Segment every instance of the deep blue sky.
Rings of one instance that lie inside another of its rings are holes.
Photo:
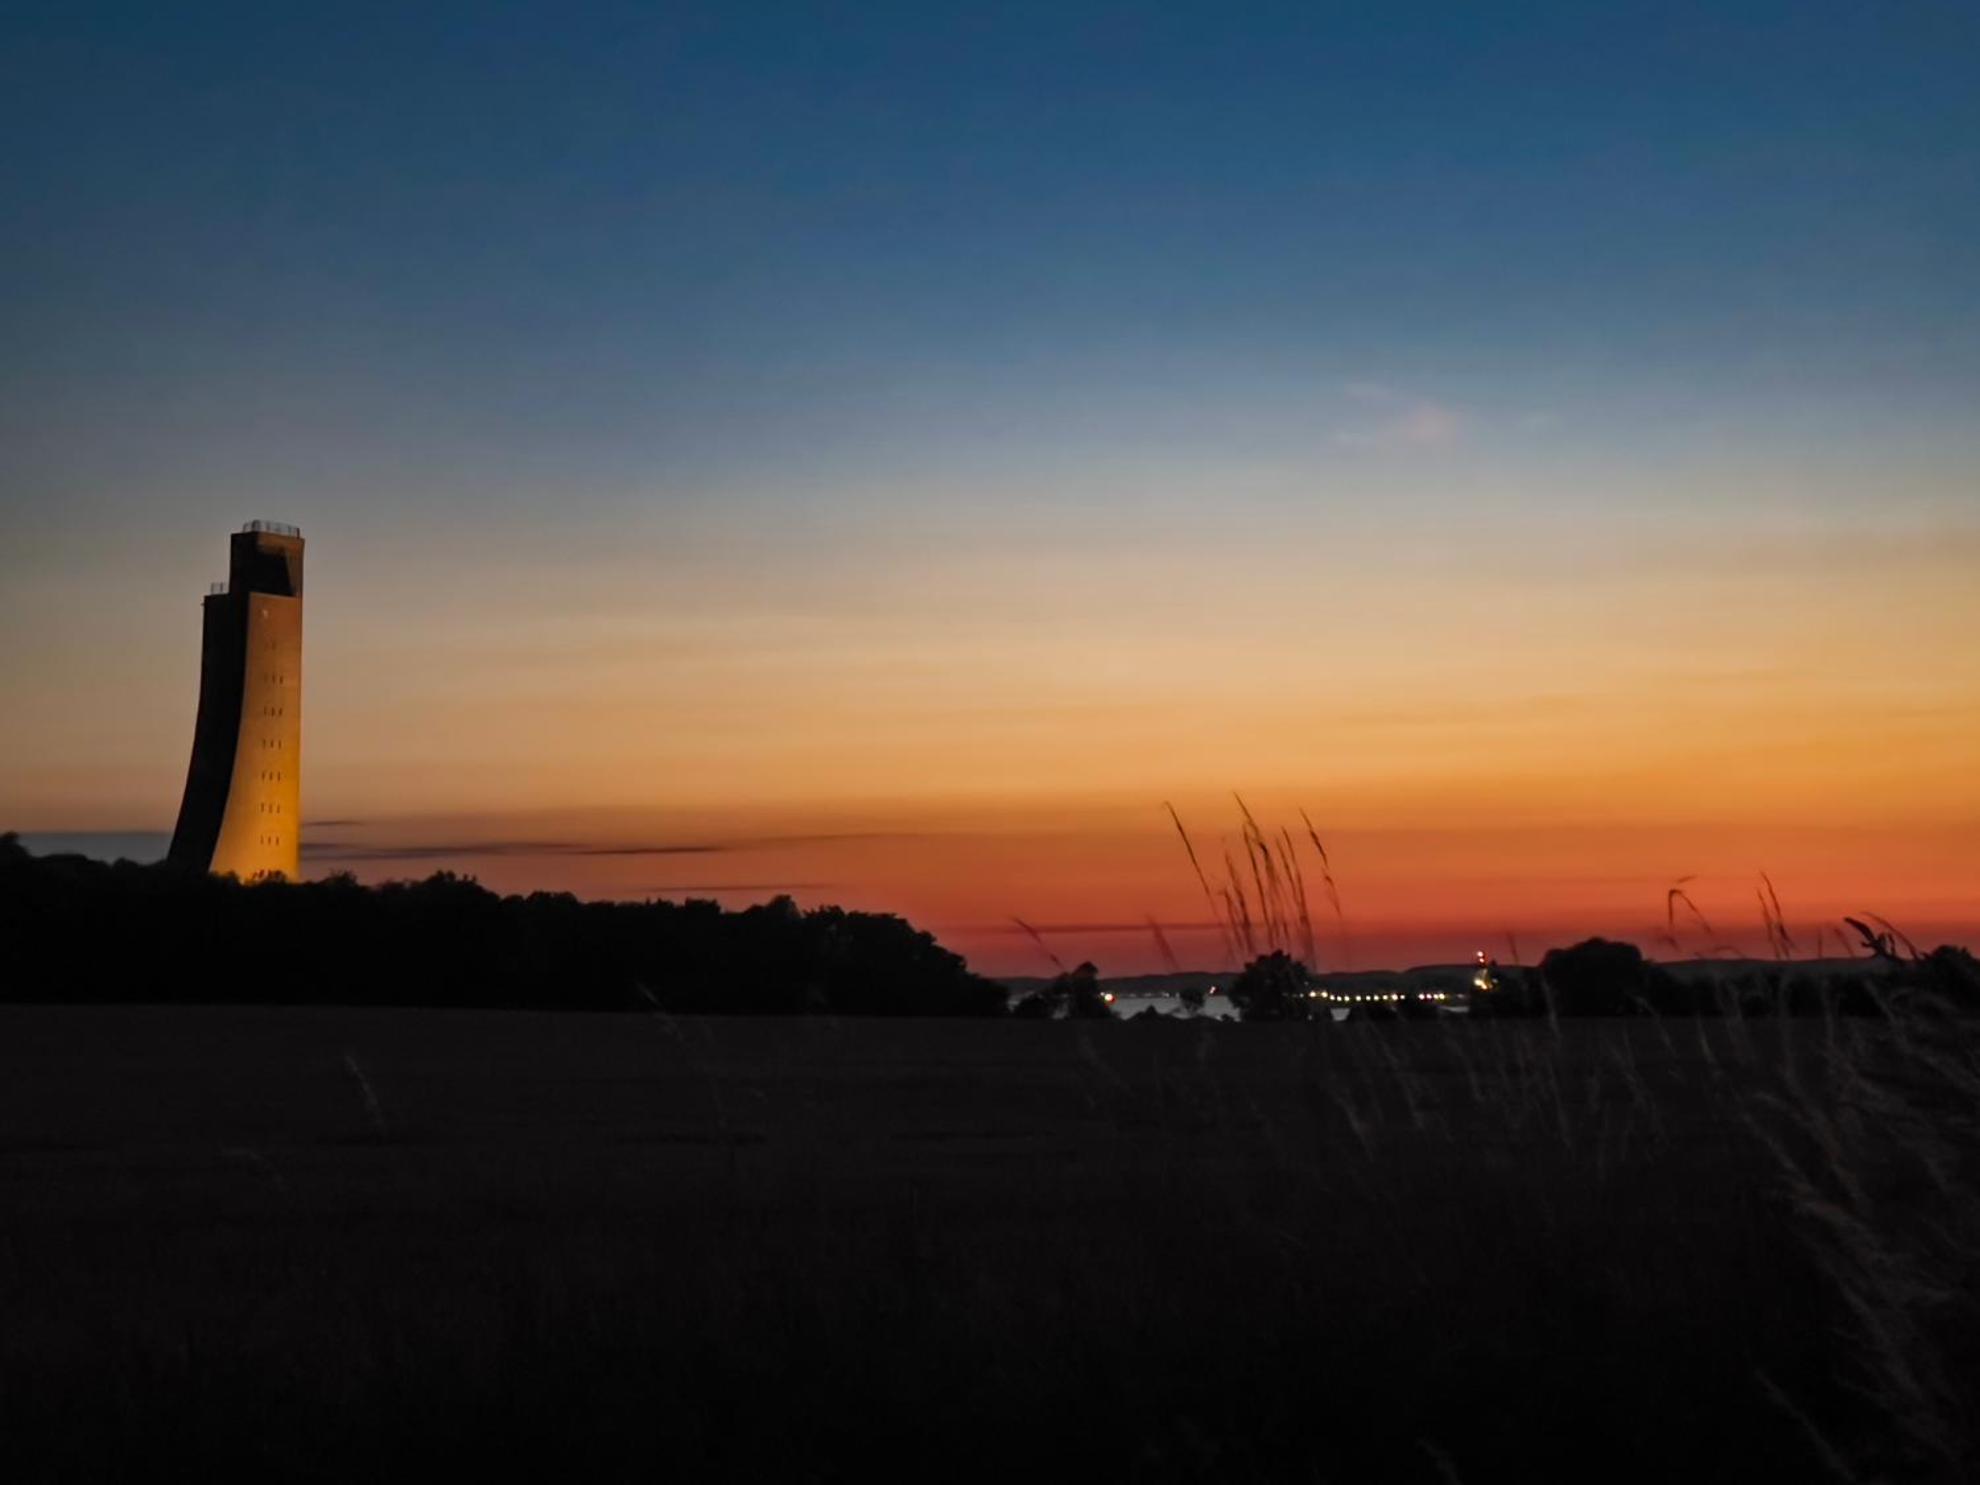
[[[1015,436],[1035,455],[1117,441],[1238,435],[1269,446],[1287,435],[1278,405],[1340,380],[1383,383],[1654,439],[1711,430],[1732,396],[1741,428],[1793,439],[1845,412],[1849,429],[1907,437],[1964,414],[1980,381],[1980,10],[1956,4],[968,6],[912,5],[10,5],[0,34],[6,440],[14,449],[6,501],[35,501],[136,465],[198,482],[228,429],[235,460],[286,483],[321,459],[418,472],[428,499],[475,501],[579,467],[604,484],[745,478],[801,460],[848,472],[1005,458]],[[126,447],[79,463],[63,444],[110,421]]]

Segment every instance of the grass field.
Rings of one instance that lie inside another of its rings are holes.
[[[1972,1460],[1958,1399],[1973,1370],[1970,1165],[1888,1028],[1865,1023],[1701,1021],[1307,1026],[723,1019],[360,1010],[0,1007],[0,1419],[15,1478],[141,1476],[198,1468],[336,1480],[444,1469],[688,1478],[839,1479],[898,1463],[939,1478],[1090,1474],[1157,1479],[1509,1479],[1551,1468],[1611,1478],[1954,1478]]]

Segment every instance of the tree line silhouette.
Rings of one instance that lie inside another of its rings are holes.
[[[1020,1019],[1114,1019],[1118,1011],[1093,964],[1083,963],[1019,999],[900,917],[825,907],[802,911],[788,896],[732,912],[711,901],[590,902],[550,891],[503,896],[455,873],[366,887],[346,873],[311,882],[243,882],[173,867],[61,854],[36,856],[9,833],[0,834],[0,1001],[360,1004],[690,1013],[1014,1016]],[[1854,922],[1865,940],[1860,971],[1809,976],[1790,963],[1741,962],[1707,975],[1676,975],[1629,944],[1596,939],[1549,951],[1535,968],[1495,970],[1497,989],[1468,999],[1473,1016],[1502,1017],[1810,1013],[1881,1014],[1914,997],[1980,1012],[1980,969],[1969,952],[1948,945],[1924,954]],[[1320,1021],[1331,1014],[1305,962],[1277,949],[1254,957],[1232,984],[1230,998],[1244,1021]],[[1435,1007],[1406,995],[1393,1006],[1357,1007],[1357,1019],[1436,1017]]]
[[[1636,945],[1596,937],[1547,952],[1536,967],[1492,968],[1493,989],[1467,997],[1466,1012],[1475,1017],[1510,1019],[1557,1017],[1820,1015],[1883,1016],[1914,1007],[1980,1012],[1980,963],[1963,947],[1945,944],[1927,953],[1912,947],[1901,953],[1893,940],[1849,919],[1862,935],[1865,955],[1845,971],[1829,967],[1817,973],[1789,961],[1730,961],[1682,976],[1644,956]],[[1230,998],[1245,1021],[1314,1021],[1330,1019],[1331,1005],[1308,994],[1315,982],[1303,961],[1280,949],[1252,959],[1230,987]],[[1405,994],[1393,1005],[1356,1006],[1353,1014],[1362,1019],[1430,1019],[1440,1014],[1435,1005]]]
[[[172,867],[30,853],[12,833],[0,835],[0,994],[5,1001],[358,1004],[692,1013],[992,1016],[1005,1012],[1006,991],[900,917],[826,907],[802,911],[788,896],[735,912],[713,901],[587,902],[566,893],[497,894],[469,878],[442,872],[421,881],[364,886],[347,874],[309,882],[243,882]]]

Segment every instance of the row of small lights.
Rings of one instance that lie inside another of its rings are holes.
[[[1374,1003],[1393,1003],[1409,998],[1441,1002],[1451,998],[1448,992],[1414,992],[1409,996],[1398,993],[1347,995],[1336,995],[1328,991],[1316,989],[1308,992],[1308,998],[1322,999],[1347,1004]],[[1115,992],[1103,992],[1101,997],[1104,1003],[1113,1004],[1116,1000]],[[1213,986],[1210,993],[1215,994],[1217,990]]]
[[[1308,998],[1323,999],[1345,1004],[1376,1003],[1393,1003],[1408,998],[1441,1002],[1450,998],[1447,992],[1415,992],[1411,998],[1398,993],[1349,995],[1338,995],[1322,990],[1308,991]],[[1101,999],[1108,1004],[1116,1003],[1115,992],[1103,992]]]
[[[1380,1003],[1396,1003],[1407,997],[1400,993],[1348,995],[1337,995],[1325,990],[1316,989],[1308,992],[1308,998],[1322,999],[1343,1004]],[[1482,992],[1496,988],[1488,969],[1488,955],[1481,949],[1476,952],[1476,961],[1482,968],[1473,978],[1474,986]],[[1412,992],[1415,999],[1441,1002],[1452,998],[1448,992]],[[1103,992],[1102,999],[1107,1004],[1114,1004],[1117,998],[1113,992]],[[1214,995],[1218,993],[1218,986],[1212,985],[1207,993]]]
[[[1408,998],[1423,1000],[1442,1001],[1451,997],[1445,992],[1414,992],[1409,996],[1399,993],[1376,993],[1353,995],[1337,995],[1325,990],[1308,991],[1308,997],[1344,1003],[1393,1003]]]

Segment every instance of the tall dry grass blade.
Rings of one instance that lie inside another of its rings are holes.
[[[1666,928],[1665,941],[1670,943],[1675,952],[1683,953],[1678,933],[1678,910],[1681,906],[1708,936],[1716,936],[1716,931],[1709,920],[1684,888],[1684,884],[1694,879],[1691,874],[1677,879],[1666,891]]]
[[[1783,958],[1778,931],[1772,917],[1765,893],[1757,887],[1755,893],[1759,908],[1763,926],[1763,930],[1769,953],[1777,961]]]
[[[1223,905],[1223,912],[1231,939],[1233,960],[1241,965],[1246,957],[1241,950],[1242,939],[1248,936],[1248,918],[1241,917],[1238,906],[1229,888],[1220,888],[1219,892]]]
[[[1870,952],[1867,946],[1860,946],[1845,929],[1863,931],[1863,926],[1856,920],[1845,915],[1840,921],[1841,926],[1836,929],[1837,936],[1847,957],[1854,959]]]
[[[1258,832],[1259,828],[1255,819],[1240,795],[1233,791],[1233,797],[1240,811],[1244,824],[1250,827],[1253,832]]]
[[[1300,865],[1290,831],[1282,827],[1280,832],[1281,858],[1290,874],[1303,950],[1303,960],[1310,968],[1318,969],[1317,946],[1313,929],[1310,905],[1303,869]]]
[[[1245,896],[1243,886],[1227,847],[1223,853],[1229,895],[1235,899],[1236,909],[1234,924],[1244,949],[1246,958],[1255,957],[1257,950],[1251,907]]]
[[[1041,952],[1062,975],[1067,972],[1065,964],[1048,946],[1039,932],[1031,925],[1021,918],[1014,916],[1010,920],[1027,935]]]
[[[1342,901],[1331,867],[1329,856],[1307,812],[1302,808],[1300,816],[1320,863],[1323,886],[1337,923],[1341,942],[1343,968],[1351,963],[1348,932]]]
[[[1171,818],[1213,917],[1219,924],[1228,954],[1235,960],[1238,947],[1230,930],[1228,913],[1219,911],[1219,907],[1192,841],[1173,804],[1165,801],[1164,806]]]
[[[1765,888],[1766,899],[1771,908],[1770,922],[1770,940],[1777,940],[1780,952],[1777,957],[1783,959],[1792,958],[1796,947],[1792,936],[1787,927],[1778,894],[1768,874],[1763,871],[1759,876]]]
[[[1415,1441],[1417,1445],[1436,1467],[1440,1478],[1447,1485],[1462,1485],[1462,1479],[1450,1454],[1432,1440],[1420,1437]]]
[[[382,1141],[388,1137],[387,1122],[380,1102],[370,1081],[353,1053],[347,1050],[344,1057],[345,1066],[360,1091],[368,1120],[376,1137]]]
[[[1763,1371],[1755,1369],[1755,1377],[1763,1392],[1798,1425],[1809,1445],[1834,1477],[1851,1485],[1855,1485],[1857,1478],[1841,1453],[1807,1411],[1798,1405]]]
[[[1291,930],[1295,915],[1285,870],[1274,854],[1268,842],[1255,835],[1254,842],[1258,863],[1262,868],[1269,904],[1267,915],[1268,927],[1274,949],[1290,952],[1296,947],[1292,940]]]
[[[258,1150],[245,1147],[228,1147],[221,1150],[223,1156],[243,1162],[261,1173],[275,1192],[286,1196],[290,1189],[288,1183],[279,1170]]]
[[[1273,917],[1273,907],[1264,872],[1261,871],[1256,834],[1246,823],[1240,827],[1240,839],[1245,855],[1246,866],[1251,878],[1264,941],[1268,949],[1276,947],[1276,933]]]
[[[1240,836],[1244,846],[1248,869],[1251,875],[1268,948],[1275,950],[1280,947],[1279,938],[1274,921],[1273,905],[1267,891],[1259,859],[1264,841],[1255,820],[1240,796],[1234,792],[1233,797],[1236,801],[1242,817]]]

